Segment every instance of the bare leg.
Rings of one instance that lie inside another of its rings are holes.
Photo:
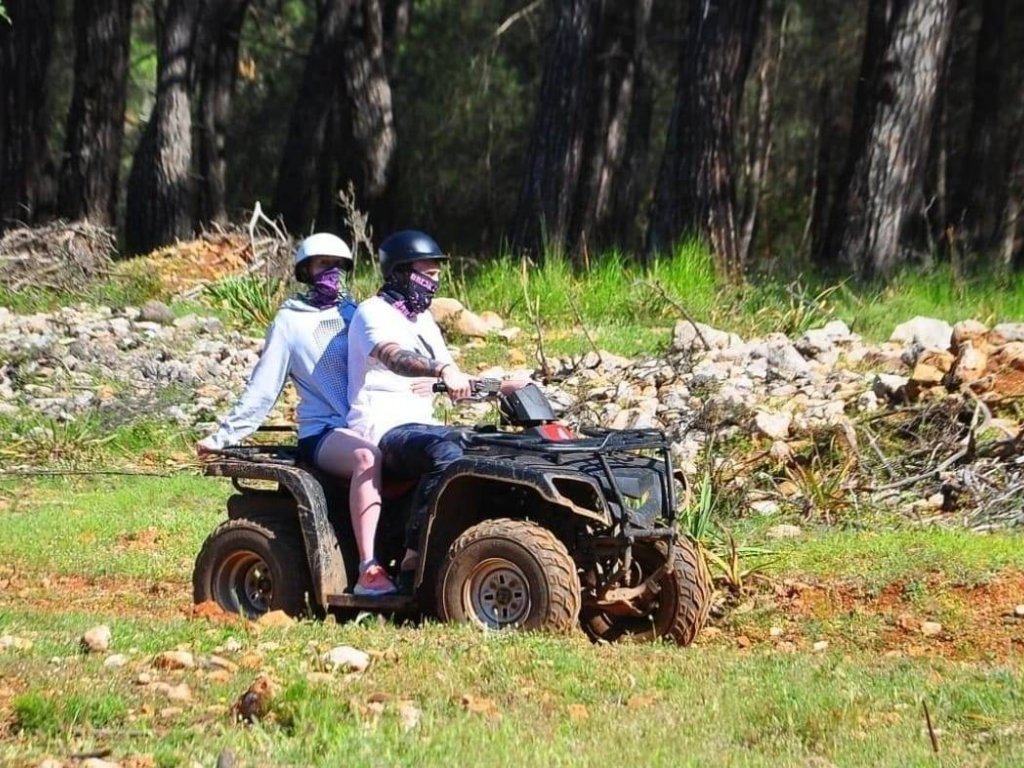
[[[350,432],[337,429],[327,435],[320,444],[316,458],[318,466],[322,469],[338,476],[351,478],[349,500],[351,520],[361,564],[374,559],[374,539],[381,512],[381,468],[380,453],[376,446]]]

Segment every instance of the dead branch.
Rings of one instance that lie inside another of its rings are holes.
[[[679,311],[685,319],[691,323],[698,337],[706,350],[710,350],[711,347],[700,330],[698,324],[684,306],[679,302],[670,296],[664,287],[657,281],[649,281],[645,280],[639,282],[653,288],[671,305]]]

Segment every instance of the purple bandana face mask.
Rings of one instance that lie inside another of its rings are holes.
[[[394,273],[386,281],[379,294],[383,297],[410,320],[428,309],[438,288],[438,281],[433,279],[422,273],[415,271]]]
[[[333,267],[319,273],[313,280],[308,297],[309,303],[319,308],[325,308],[337,303],[340,295],[341,277],[341,267]]]

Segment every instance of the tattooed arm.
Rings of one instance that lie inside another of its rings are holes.
[[[371,352],[371,356],[375,357],[389,370],[401,376],[414,377],[440,377],[443,369],[452,366],[430,358],[418,352],[402,348],[396,343],[390,342],[376,345]]]
[[[376,345],[371,352],[371,356],[376,357],[387,369],[400,376],[413,377],[435,377],[444,382],[452,400],[471,396],[471,379],[453,363],[444,363],[430,358],[420,353],[406,349],[394,342],[386,342]]]

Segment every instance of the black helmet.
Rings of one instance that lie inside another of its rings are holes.
[[[438,260],[447,260],[448,256],[444,254],[435,240],[428,235],[418,230],[402,230],[389,236],[381,243],[378,254],[382,275],[386,278],[398,267],[423,259]]]

